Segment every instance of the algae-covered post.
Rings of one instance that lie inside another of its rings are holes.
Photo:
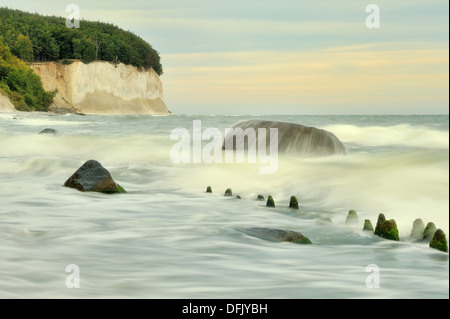
[[[376,227],[374,233],[376,235],[383,238],[392,240],[399,241],[399,235],[397,225],[394,219],[388,220],[387,221],[383,213],[380,213],[378,219]]]
[[[370,220],[369,219],[365,219],[363,227],[363,231],[369,231],[373,232],[374,230],[373,226]]]
[[[270,195],[269,194],[266,204],[267,207],[275,207],[275,203],[273,197]]]
[[[422,219],[418,218],[413,222],[413,225],[410,236],[410,240],[415,241],[423,240],[424,233],[425,227],[424,223],[423,223]]]
[[[294,195],[290,197],[289,209],[290,208],[295,209],[299,209],[298,201],[296,195],[295,197]]]
[[[437,229],[434,223],[433,222],[429,222],[426,226],[423,233],[423,240],[430,242],[432,239]]]
[[[448,247],[446,238],[445,234],[441,229],[437,229],[435,232],[433,237],[429,245],[430,247],[444,252],[448,252]]]
[[[230,188],[226,189],[226,190],[224,194],[224,196],[230,197],[231,195],[232,197],[232,190],[233,189]]]
[[[359,219],[357,214],[355,210],[349,210],[348,213],[345,223],[348,225],[355,225],[359,223]]]

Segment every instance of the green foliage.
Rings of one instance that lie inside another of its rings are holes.
[[[43,89],[40,77],[31,70],[25,62],[11,54],[9,47],[3,42],[3,39],[0,35],[0,89],[3,94],[7,95],[18,110],[25,111],[31,111],[35,110],[42,111],[46,111],[53,100],[55,92],[47,92]]]
[[[64,59],[60,62],[64,65],[70,65],[73,61],[69,59],[66,58]]]
[[[0,34],[3,35],[4,44],[11,48],[13,54],[26,61],[56,61],[66,59],[79,59],[86,63],[96,60],[109,61],[115,63],[121,62],[127,64],[146,69],[152,68],[160,76],[163,72],[159,54],[151,45],[131,32],[122,30],[114,25],[105,23],[81,20],[79,29],[70,29],[66,27],[65,18],[44,16],[6,8],[0,8]]]
[[[33,57],[33,48],[32,43],[29,37],[24,35],[20,34],[17,38],[16,42],[12,48],[12,53],[21,59],[25,61],[31,61]]]

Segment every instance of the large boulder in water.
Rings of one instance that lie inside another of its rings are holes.
[[[282,241],[290,242],[298,244],[311,244],[311,241],[301,233],[299,232],[288,230],[270,228],[256,227],[241,229],[240,230],[244,233],[248,235],[260,238],[265,240],[277,242],[284,242]]]
[[[346,149],[342,142],[331,132],[319,128],[304,126],[299,124],[275,121],[259,120],[254,119],[239,122],[232,127],[232,131],[227,134],[224,139],[223,148],[225,150],[247,149],[249,144],[258,148],[258,129],[266,128],[266,148],[269,149],[270,143],[270,128],[278,128],[278,153],[288,153],[310,155],[322,155],[345,154],[347,153]],[[242,128],[242,133],[247,137],[237,138],[236,134],[240,132]]]
[[[89,160],[82,165],[64,184],[64,186],[74,188],[84,192],[86,191],[90,191],[106,193],[125,193],[125,190],[119,185],[115,183],[110,174],[100,163],[94,160]]]

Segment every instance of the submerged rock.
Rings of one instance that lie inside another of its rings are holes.
[[[430,242],[432,239],[437,229],[434,223],[433,222],[429,222],[426,226],[423,233],[423,240]]]
[[[413,223],[413,225],[410,236],[410,240],[415,241],[419,241],[423,240],[423,236],[425,228],[425,226],[422,220],[423,219],[417,218]]]
[[[395,220],[391,219],[392,220],[386,220],[384,214],[380,213],[378,219],[374,234],[380,237],[387,239],[399,241],[399,237],[398,230]]]
[[[275,207],[275,203],[273,198],[271,198],[273,197],[269,195],[267,200],[266,205],[268,207]]]
[[[226,190],[224,194],[224,196],[231,197],[232,195],[232,190],[233,189],[230,188],[226,189]]]
[[[316,222],[323,225],[325,224],[329,224],[333,222],[332,221],[331,218],[327,217],[322,217],[315,219]]]
[[[234,198],[239,199],[241,199],[241,197],[242,196],[238,195]]]
[[[448,247],[445,233],[440,229],[437,229],[435,232],[433,237],[431,241],[430,242],[429,247],[436,249],[441,251],[448,252]]]
[[[64,184],[65,187],[75,188],[76,189],[83,192],[88,191],[100,192],[105,193],[124,193],[126,192],[120,185],[115,183],[110,174],[100,163],[94,160],[89,160],[82,165]]]
[[[37,134],[52,134],[54,135],[58,132],[54,129],[50,128],[46,128],[44,129]]]
[[[296,197],[297,196],[291,196],[290,199],[289,208],[298,209],[299,209],[298,201]]]
[[[206,193],[212,193],[212,190],[211,186],[207,186]]]
[[[363,231],[372,231],[370,232],[374,231],[373,225],[372,224],[370,220],[369,219],[365,219],[363,227]]]
[[[257,237],[265,240],[277,242],[290,242],[298,244],[311,244],[311,241],[305,236],[299,232],[288,230],[268,228],[256,227],[241,229],[241,231],[251,236]]]
[[[355,225],[359,223],[359,219],[357,214],[355,210],[349,210],[348,213],[345,223],[348,225]]]
[[[256,199],[258,201],[265,201],[265,199],[263,195],[258,195]]]

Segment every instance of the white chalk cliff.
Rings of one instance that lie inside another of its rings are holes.
[[[120,64],[115,65],[108,62],[93,62],[86,65],[78,60],[68,65],[54,62],[34,63],[30,65],[34,72],[40,76],[46,91],[58,90],[53,102],[56,107],[69,108],[74,108],[86,114],[153,114],[161,115],[170,114],[163,100],[163,92],[161,80],[158,75],[153,69],[145,70],[138,70],[135,66]]]
[[[0,112],[14,112],[15,110],[15,108],[8,98],[0,93]]]

